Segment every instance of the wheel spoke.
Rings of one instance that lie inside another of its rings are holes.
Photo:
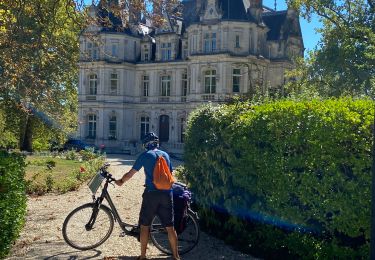
[[[86,227],[90,220],[93,213],[93,204],[86,204],[76,209],[71,213],[68,216],[64,223],[63,228],[63,232],[64,238],[68,244],[75,248],[83,250],[88,249],[94,248],[98,246],[104,242],[110,235],[113,229],[113,218],[111,214],[107,208],[101,207],[98,212],[95,220],[92,224],[92,228],[88,229]]]

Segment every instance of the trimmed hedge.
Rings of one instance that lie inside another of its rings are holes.
[[[4,151],[0,151],[0,231],[0,258],[4,258],[9,252],[12,244],[18,237],[25,220],[26,208],[25,181],[24,182],[25,166],[24,157],[19,154],[9,154]]]
[[[374,114],[374,103],[368,100],[339,99],[320,101],[280,101],[254,106],[248,103],[214,107],[206,105],[191,114],[187,128],[184,159],[187,172],[186,177],[201,206],[222,211],[238,218],[256,220],[268,225],[246,231],[246,222],[232,220],[239,234],[232,234],[228,226],[227,240],[245,236],[249,244],[257,241],[269,249],[287,248],[288,255],[304,258],[359,257],[368,258],[370,231],[372,126]],[[207,213],[206,224],[215,226],[215,217]],[[276,235],[273,226],[280,227],[284,235]],[[266,229],[269,234],[257,231]]]

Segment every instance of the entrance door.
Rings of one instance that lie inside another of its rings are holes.
[[[160,142],[168,142],[169,138],[169,116],[165,115],[161,115],[159,119],[159,138]]]

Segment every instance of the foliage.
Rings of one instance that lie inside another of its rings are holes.
[[[0,100],[8,119],[13,117],[8,129],[16,129],[21,147],[27,150],[32,150],[33,131],[37,132],[40,121],[51,127],[63,129],[68,132],[76,120],[76,87],[78,75],[77,64],[79,51],[78,44],[78,38],[81,28],[76,21],[80,19],[79,13],[65,0],[46,1],[42,0],[27,0],[25,1],[0,1],[1,24],[0,37],[0,68],[1,72],[0,83]]]
[[[310,53],[305,62],[297,62],[297,69],[289,73],[289,77],[299,79],[289,83],[289,89],[296,91],[305,90],[309,91],[313,90],[318,92],[324,96],[339,96],[343,94],[358,95],[372,95],[375,87],[375,72],[374,68],[375,54],[375,3],[371,0],[347,0],[343,1],[325,0],[288,0],[289,5],[301,10],[302,15],[308,18],[313,14],[318,14],[324,26],[318,31],[322,34],[322,39],[319,46],[314,52]]]
[[[93,148],[88,148],[80,151],[79,152],[79,153],[83,161],[88,161],[93,159],[99,156],[95,153],[95,149]]]
[[[294,251],[297,255],[315,258],[311,254],[321,255],[333,253],[335,247],[352,251],[361,246],[367,247],[370,236],[371,153],[372,143],[371,127],[374,114],[372,102],[367,100],[340,99],[320,101],[316,100],[296,102],[291,100],[272,102],[257,106],[247,103],[216,107],[205,106],[191,114],[187,128],[184,159],[185,157],[186,177],[198,199],[199,204],[206,208],[217,208],[240,218],[258,220],[272,225],[319,235],[326,239],[325,243],[331,243],[325,250],[309,246],[310,240],[306,239],[306,244],[295,249],[292,238],[287,246],[289,251],[306,249],[303,253]]]
[[[66,152],[65,156],[67,160],[78,160],[79,158],[79,154],[76,154],[78,153],[74,150],[70,150]]]
[[[15,148],[17,145],[17,139],[14,133],[8,130],[7,127],[7,123],[8,121],[4,112],[0,108],[0,132],[2,133],[0,136],[0,148]]]
[[[18,154],[9,154],[3,151],[0,151],[0,231],[0,258],[4,258],[9,252],[11,245],[18,237],[25,220],[26,208],[25,183],[24,180],[25,168],[24,157]]]
[[[186,179],[187,177],[186,176],[187,172],[183,166],[181,165],[173,169],[173,175],[177,178],[178,182],[187,183],[187,179]]]
[[[103,163],[104,159],[102,156],[98,156],[82,163],[81,161],[74,161],[70,159],[55,158],[53,159],[49,157],[38,156],[27,157],[28,164],[26,169],[27,189],[27,193],[42,195],[48,192],[59,192],[64,193],[68,191],[72,191],[78,189],[82,183],[86,181],[96,174],[97,171]],[[79,171],[82,166],[86,170],[83,172]],[[78,153],[75,158],[79,158]]]

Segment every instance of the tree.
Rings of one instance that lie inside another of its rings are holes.
[[[369,95],[374,99],[375,75],[375,0],[342,0],[338,1],[330,0],[288,0],[289,3],[302,10],[302,14],[308,17],[313,13],[318,14],[322,19],[324,26],[321,31],[323,38],[320,49],[315,52],[313,62],[307,66],[302,65],[299,69],[304,73],[300,74],[311,78],[317,88],[326,95],[340,95],[346,92],[352,94]],[[370,259],[375,259],[375,129],[373,129],[373,147],[372,154],[373,158],[372,169],[371,243]],[[319,86],[317,83],[318,78]]]
[[[75,113],[74,108],[67,113],[66,107],[74,103],[76,97],[77,65],[79,49],[78,44],[78,36],[81,29],[79,21],[82,17],[69,0],[30,0],[8,1],[0,1],[1,24],[0,31],[0,65],[1,69],[0,88],[0,100],[7,113],[20,118],[17,122],[20,148],[28,151],[32,151],[32,142],[33,130],[36,120],[36,113],[41,111],[53,120],[62,121],[62,114],[69,121],[71,113]]]
[[[347,0],[343,1],[325,0],[289,0],[288,3],[294,7],[300,9],[303,16],[309,19],[313,13],[319,15],[323,23],[323,27],[320,31],[322,35],[322,39],[319,46],[308,58],[305,63],[298,63],[300,64],[292,77],[297,76],[300,80],[295,83],[294,86],[303,86],[316,89],[320,93],[325,96],[339,96],[343,94],[358,95],[368,95],[374,91],[375,83],[375,36],[374,5],[375,1],[371,0]]]

